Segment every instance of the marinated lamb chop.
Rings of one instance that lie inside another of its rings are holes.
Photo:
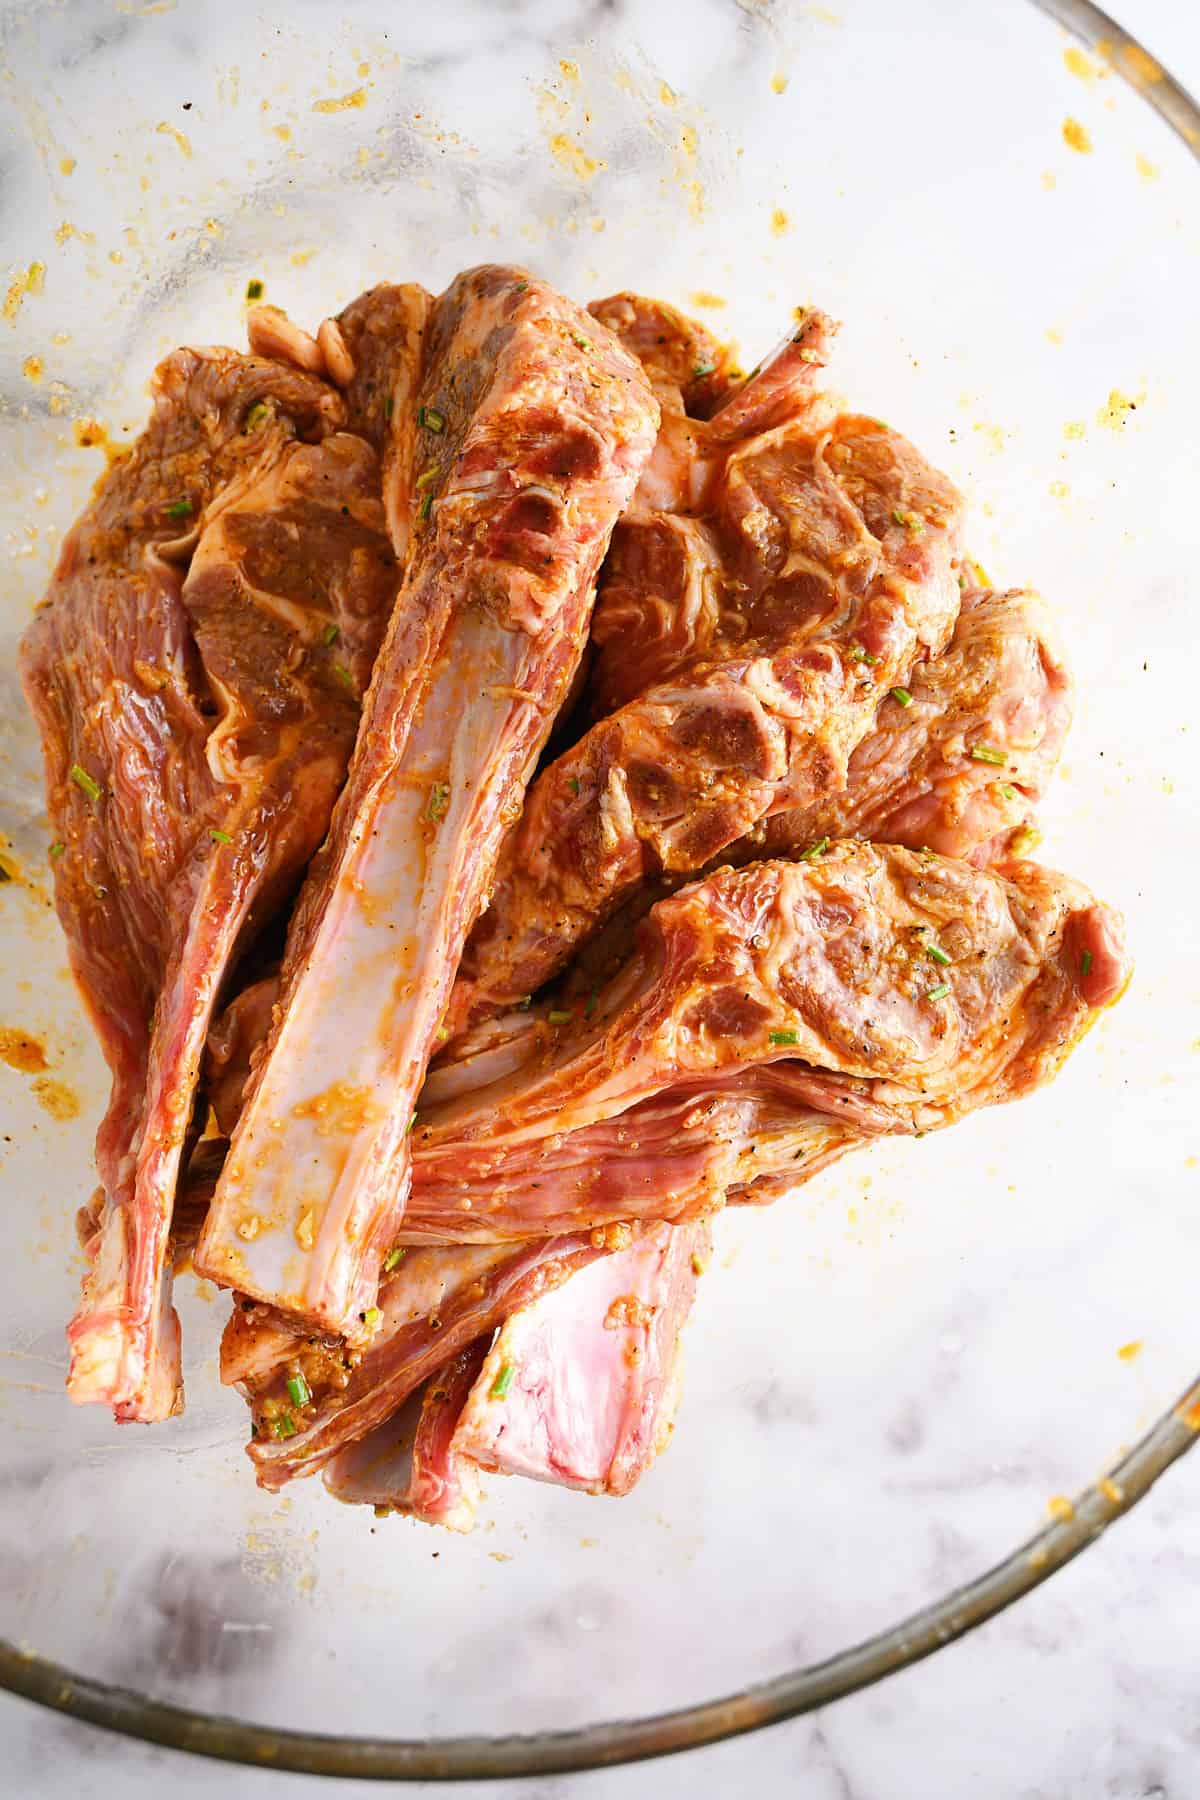
[[[965,592],[955,633],[942,655],[912,673],[910,706],[881,705],[874,730],[853,752],[845,792],[799,812],[778,814],[729,851],[731,861],[784,854],[833,837],[862,836],[988,864],[1021,842],[1057,763],[1073,713],[1073,687],[1053,619],[1043,599],[1027,590]]]
[[[778,1130],[781,1114],[822,1115],[818,1138],[805,1137],[804,1174],[851,1146],[848,1135],[929,1132],[982,1107],[1015,1098],[1049,1081],[1093,1019],[1120,991],[1127,976],[1119,920],[1075,882],[1024,862],[992,872],[930,853],[849,841],[809,860],[720,870],[659,903],[641,927],[635,956],[585,1008],[548,1014],[523,1063],[485,1088],[456,1092],[418,1118],[413,1189],[400,1240],[478,1242],[581,1230],[640,1215],[675,1219],[718,1206],[727,1188],[751,1183],[760,1171],[746,1157],[767,1106]]]
[[[449,1441],[456,1458],[488,1470],[521,1475],[594,1493],[627,1494],[669,1439],[678,1393],[678,1341],[711,1249],[711,1227],[706,1218],[678,1226],[652,1224],[627,1248],[597,1259],[562,1285],[510,1314],[492,1343]]]
[[[452,1031],[541,987],[642,883],[698,871],[772,816],[815,806],[845,789],[850,756],[873,726],[881,703],[903,706],[913,668],[944,647],[957,617],[961,498],[904,439],[871,418],[827,414],[802,385],[777,382],[764,369],[767,419],[792,404],[795,416],[752,437],[707,446],[711,467],[699,487],[643,517],[645,483],[623,532],[603,609],[614,607],[613,652],[594,674],[603,697],[629,682],[611,674],[615,662],[636,670],[644,639],[656,642],[656,678],[544,769],[530,789],[519,825],[505,842],[489,906],[468,943],[448,1025]],[[816,315],[799,327],[804,355],[821,356],[806,340],[822,331]],[[641,582],[648,590],[642,635],[631,623]],[[690,437],[715,429],[713,422],[686,421]],[[747,402],[747,429],[759,420]]]
[[[103,1190],[81,1305],[70,1328],[72,1398],[108,1403],[122,1420],[162,1419],[180,1404],[179,1353],[167,1252],[173,1196],[191,1120],[196,1069],[218,989],[232,962],[279,902],[324,834],[354,739],[359,701],[398,581],[379,506],[377,461],[366,444],[338,432],[343,410],[337,394],[316,377],[228,350],[177,351],[155,371],[153,420],[130,454],[112,466],[65,543],[47,600],[24,637],[20,672],[41,733],[55,846],[56,899],[75,973],[113,1075],[111,1100],[96,1143]]]
[[[653,443],[659,412],[640,368],[603,326],[519,270],[485,267],[458,277],[429,314],[414,433],[412,536],[406,576],[378,662],[345,792],[292,921],[272,1033],[255,1070],[195,1258],[200,1272],[330,1331],[368,1337],[380,1266],[404,1204],[410,1165],[406,1133],[464,940],[489,885],[502,830],[511,819],[583,649],[599,561]]]
[[[339,1452],[324,1470],[324,1486],[338,1499],[412,1516],[462,1533],[471,1531],[480,1495],[480,1472],[477,1463],[459,1453],[456,1442],[457,1423],[479,1377],[487,1347],[486,1338],[468,1346],[431,1377],[422,1392],[410,1398],[397,1415]]]
[[[406,1251],[385,1275],[379,1290],[379,1316],[370,1342],[361,1350],[335,1338],[287,1329],[281,1321],[264,1321],[253,1301],[238,1302],[222,1340],[221,1379],[237,1384],[251,1405],[254,1435],[248,1449],[260,1485],[272,1490],[321,1468],[347,1444],[356,1443],[393,1418],[408,1398],[447,1362],[482,1337],[489,1337],[509,1314],[560,1283],[607,1250],[628,1245],[637,1233],[631,1226],[615,1226],[606,1231],[571,1234],[521,1245],[452,1246]]]

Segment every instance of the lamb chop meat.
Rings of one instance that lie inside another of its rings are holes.
[[[678,1227],[652,1224],[626,1248],[597,1259],[560,1286],[510,1314],[495,1337],[450,1439],[455,1456],[489,1470],[522,1475],[595,1493],[627,1494],[669,1439],[678,1392],[678,1340],[712,1247],[710,1221],[701,1218]]]
[[[635,955],[586,1008],[548,1014],[523,1063],[484,1088],[456,1092],[417,1119],[414,1185],[400,1240],[473,1242],[579,1230],[638,1215],[677,1218],[719,1204],[725,1188],[753,1182],[755,1133],[765,1121],[776,1153],[779,1127],[800,1116],[804,1174],[867,1137],[939,1129],[979,1107],[1015,1098],[1049,1081],[1101,1007],[1116,998],[1127,976],[1119,920],[1076,883],[1029,863],[1010,863],[993,873],[929,852],[843,841],[810,860],[720,870],[659,903],[641,927]]]
[[[314,376],[228,350],[178,351],[155,372],[153,419],[130,454],[112,466],[65,543],[48,597],[23,640],[21,675],[41,732],[56,850],[56,897],[76,976],[113,1074],[111,1101],[96,1143],[103,1191],[81,1305],[70,1328],[72,1398],[106,1402],[125,1420],[161,1419],[180,1403],[178,1327],[170,1302],[169,1234],[173,1196],[193,1110],[196,1070],[218,989],[233,961],[286,893],[324,833],[353,742],[358,704],[398,581],[379,506],[377,461],[367,445],[338,431],[344,408],[335,392]]]
[[[940,656],[912,673],[910,706],[881,704],[874,729],[851,756],[846,791],[797,812],[776,814],[729,851],[731,861],[785,854],[828,838],[860,835],[988,864],[1022,841],[1059,758],[1073,711],[1073,686],[1050,610],[1037,594],[1021,589],[1000,592],[974,589],[965,593],[953,638]]]
[[[845,789],[850,755],[872,728],[881,703],[901,705],[913,667],[942,650],[957,619],[960,497],[905,440],[873,419],[829,412],[809,395],[807,384],[774,379],[770,366],[751,379],[764,385],[765,431],[708,446],[702,498],[647,510],[641,492],[624,527],[598,616],[601,650],[594,676],[603,699],[626,690],[649,643],[655,678],[542,771],[530,789],[519,825],[504,845],[489,906],[468,943],[448,1024],[452,1031],[541,987],[646,880],[695,872],[774,815],[814,806]],[[819,359],[825,328],[815,314],[800,327],[800,354]],[[708,423],[687,420],[691,435],[713,431],[736,396]],[[641,628],[636,625],[641,584],[647,589]],[[748,399],[746,429],[762,422]],[[775,424],[780,408],[791,405],[795,415]]]
[[[358,1342],[369,1334],[380,1265],[403,1207],[410,1169],[406,1133],[465,937],[487,890],[503,828],[510,822],[582,652],[599,562],[653,444],[659,411],[640,368],[603,326],[522,271],[488,266],[459,276],[430,312],[416,412],[391,432],[411,435],[415,515],[407,571],[372,684],[347,785],[292,922],[271,1036],[255,1070],[195,1259],[201,1273]]]
[[[517,1245],[447,1246],[407,1251],[380,1284],[378,1325],[364,1349],[323,1334],[299,1332],[295,1321],[265,1320],[252,1300],[237,1303],[222,1342],[221,1379],[238,1386],[251,1405],[253,1437],[248,1449],[260,1486],[276,1490],[294,1478],[318,1471],[348,1444],[358,1442],[396,1416],[408,1398],[453,1357],[492,1333],[510,1313],[538,1297],[608,1250],[629,1245],[636,1231],[627,1225],[603,1231],[570,1234]],[[296,1391],[309,1395],[302,1405],[295,1400]],[[302,1388],[288,1387],[302,1377]]]
[[[369,1503],[379,1511],[393,1511],[464,1533],[472,1529],[481,1486],[479,1465],[459,1452],[456,1441],[458,1421],[478,1379],[488,1346],[485,1338],[467,1347],[431,1376],[424,1389],[409,1400],[396,1415],[341,1451],[326,1465],[323,1479],[328,1492],[348,1503]]]

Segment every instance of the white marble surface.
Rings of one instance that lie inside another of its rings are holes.
[[[1195,1456],[1166,1477],[1147,1501],[1100,1544],[1018,1608],[918,1668],[812,1718],[664,1763],[573,1778],[457,1791],[543,1800],[632,1800],[688,1794],[795,1793],[811,1800],[1076,1800],[1189,1800],[1200,1793],[1200,1706],[1194,1673],[1200,1664],[1200,1463]],[[1048,1405],[1045,1418],[1023,1433],[1019,1403],[977,1382],[956,1400],[954,1378],[933,1357],[910,1382],[895,1376],[893,1399],[878,1414],[891,1494],[972,1492],[959,1521],[925,1527],[917,1546],[897,1538],[894,1570],[880,1562],[831,1566],[829,1596],[814,1581],[796,1641],[822,1652],[882,1620],[870,1605],[846,1606],[845,1595],[881,1595],[885,1618],[921,1583],[944,1587],[978,1569],[984,1552],[1006,1548],[1012,1537],[1010,1492],[1027,1502],[1075,1478],[1093,1440]],[[337,1800],[374,1791],[368,1784],[312,1782],[185,1759],[110,1737],[6,1699],[0,1701],[0,1792],[54,1799],[204,1793],[262,1798],[324,1792]],[[1128,0],[1125,20],[1193,91],[1200,86],[1200,12],[1175,0]],[[1130,1309],[1159,1279],[1153,1245],[1124,1269],[1129,1245],[1089,1255],[1088,1269],[1115,1292],[1127,1281]],[[763,1384],[758,1398],[764,1422],[776,1426],[779,1444],[794,1427],[799,1448],[812,1448],[809,1393]],[[995,1407],[998,1440],[1018,1446],[1011,1459],[983,1467],[970,1413],[982,1392]],[[987,1355],[988,1323],[957,1318],[950,1304],[936,1322],[945,1358],[965,1338]],[[1143,1406],[1180,1384],[1189,1371],[1175,1361],[1154,1372]],[[996,467],[975,470],[977,492],[1003,488]],[[900,1249],[901,1260],[932,1253],[924,1240]],[[1190,1236],[1182,1231],[1176,1253],[1186,1256]],[[671,1457],[696,1454],[679,1444]],[[690,1358],[703,1368],[703,1345]],[[1008,1279],[1020,1280],[1019,1256]]]

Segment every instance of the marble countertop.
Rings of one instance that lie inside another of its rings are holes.
[[[795,1793],[816,1800],[1077,1800],[1186,1800],[1200,1793],[1200,1706],[1195,1673],[1200,1661],[1200,1457],[1199,1452],[1164,1476],[1149,1498],[1099,1544],[1013,1610],[922,1665],[823,1712],[719,1747],[646,1765],[576,1777],[459,1787],[454,1792],[485,1800],[673,1800],[673,1796]],[[47,1800],[148,1800],[161,1794],[247,1796],[248,1800],[365,1799],[374,1783],[328,1782],[235,1768],[180,1756],[81,1726],[8,1697],[0,1697],[0,1791]],[[1173,0],[1124,0],[1122,19],[1192,92],[1200,88],[1200,7]]]

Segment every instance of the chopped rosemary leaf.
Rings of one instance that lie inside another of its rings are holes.
[[[174,519],[179,519],[189,516],[193,510],[193,502],[188,498],[182,498],[166,506],[167,516]]]
[[[436,782],[431,786],[427,810],[427,817],[431,822],[438,823],[443,819],[448,809],[450,797],[450,786],[442,782]]]
[[[395,1246],[387,1254],[382,1265],[385,1272],[392,1272],[404,1257],[406,1253],[405,1247]]]
[[[904,708],[911,706],[913,699],[910,691],[903,687],[896,686],[890,689],[890,695]]]
[[[289,1396],[296,1406],[303,1407],[309,1403],[312,1397],[310,1388],[303,1374],[298,1374],[289,1378],[286,1384]]]
[[[1086,978],[1090,973],[1093,963],[1093,953],[1086,950],[1082,953],[1080,967],[1081,977]]]
[[[48,853],[50,859],[56,860],[65,854],[66,846],[64,842],[58,841],[50,845]]]
[[[573,1015],[570,1010],[554,1009],[547,1014],[549,1024],[559,1025],[571,1022]]]
[[[390,421],[392,417],[394,408],[394,401],[393,397],[390,393],[384,400],[383,410],[385,419]]]
[[[220,845],[230,845],[233,841],[231,835],[219,828],[209,828],[209,836],[216,843]]]
[[[331,623],[324,628],[321,634],[322,643],[326,646],[331,646],[337,642],[340,636],[340,628],[335,624]]]
[[[996,766],[1002,766],[1006,760],[1006,756],[1004,752],[987,745],[975,744],[970,748],[969,755],[972,760]]]
[[[506,1362],[501,1367],[489,1391],[489,1399],[504,1399],[510,1391],[515,1375],[515,1365]]]
[[[568,783],[573,795],[577,796],[580,792],[580,783],[578,777],[570,776]]]
[[[927,943],[924,947],[927,955],[936,963],[942,966],[950,966],[952,959],[937,943]]]
[[[446,422],[444,415],[436,409],[428,407],[422,407],[418,409],[417,418],[417,425],[438,435],[444,431]]]
[[[252,279],[247,282],[246,293],[246,301],[254,302],[262,299],[264,292],[264,282],[260,279]]]
[[[297,1433],[298,1427],[294,1419],[290,1413],[280,1413],[270,1420],[269,1427],[272,1434],[276,1439],[281,1440],[289,1438]]]
[[[716,369],[715,363],[709,362],[704,363],[698,363],[693,370],[693,379],[700,380],[714,373]]]
[[[769,1033],[769,1041],[774,1045],[786,1046],[799,1044],[798,1033],[793,1030],[774,1030]]]
[[[418,513],[418,520],[423,521],[428,520],[431,512],[434,497],[432,491],[427,491],[424,495]]]
[[[808,847],[798,855],[796,860],[803,862],[808,862],[825,853],[831,841],[827,834]]]
[[[940,1000],[948,996],[951,992],[950,984],[942,983],[927,992],[927,998],[932,1001]]]
[[[369,1331],[374,1331],[382,1319],[381,1309],[377,1306],[369,1307],[363,1316],[363,1321]]]
[[[102,787],[77,763],[72,765],[69,773],[71,781],[94,803],[101,797]]]

